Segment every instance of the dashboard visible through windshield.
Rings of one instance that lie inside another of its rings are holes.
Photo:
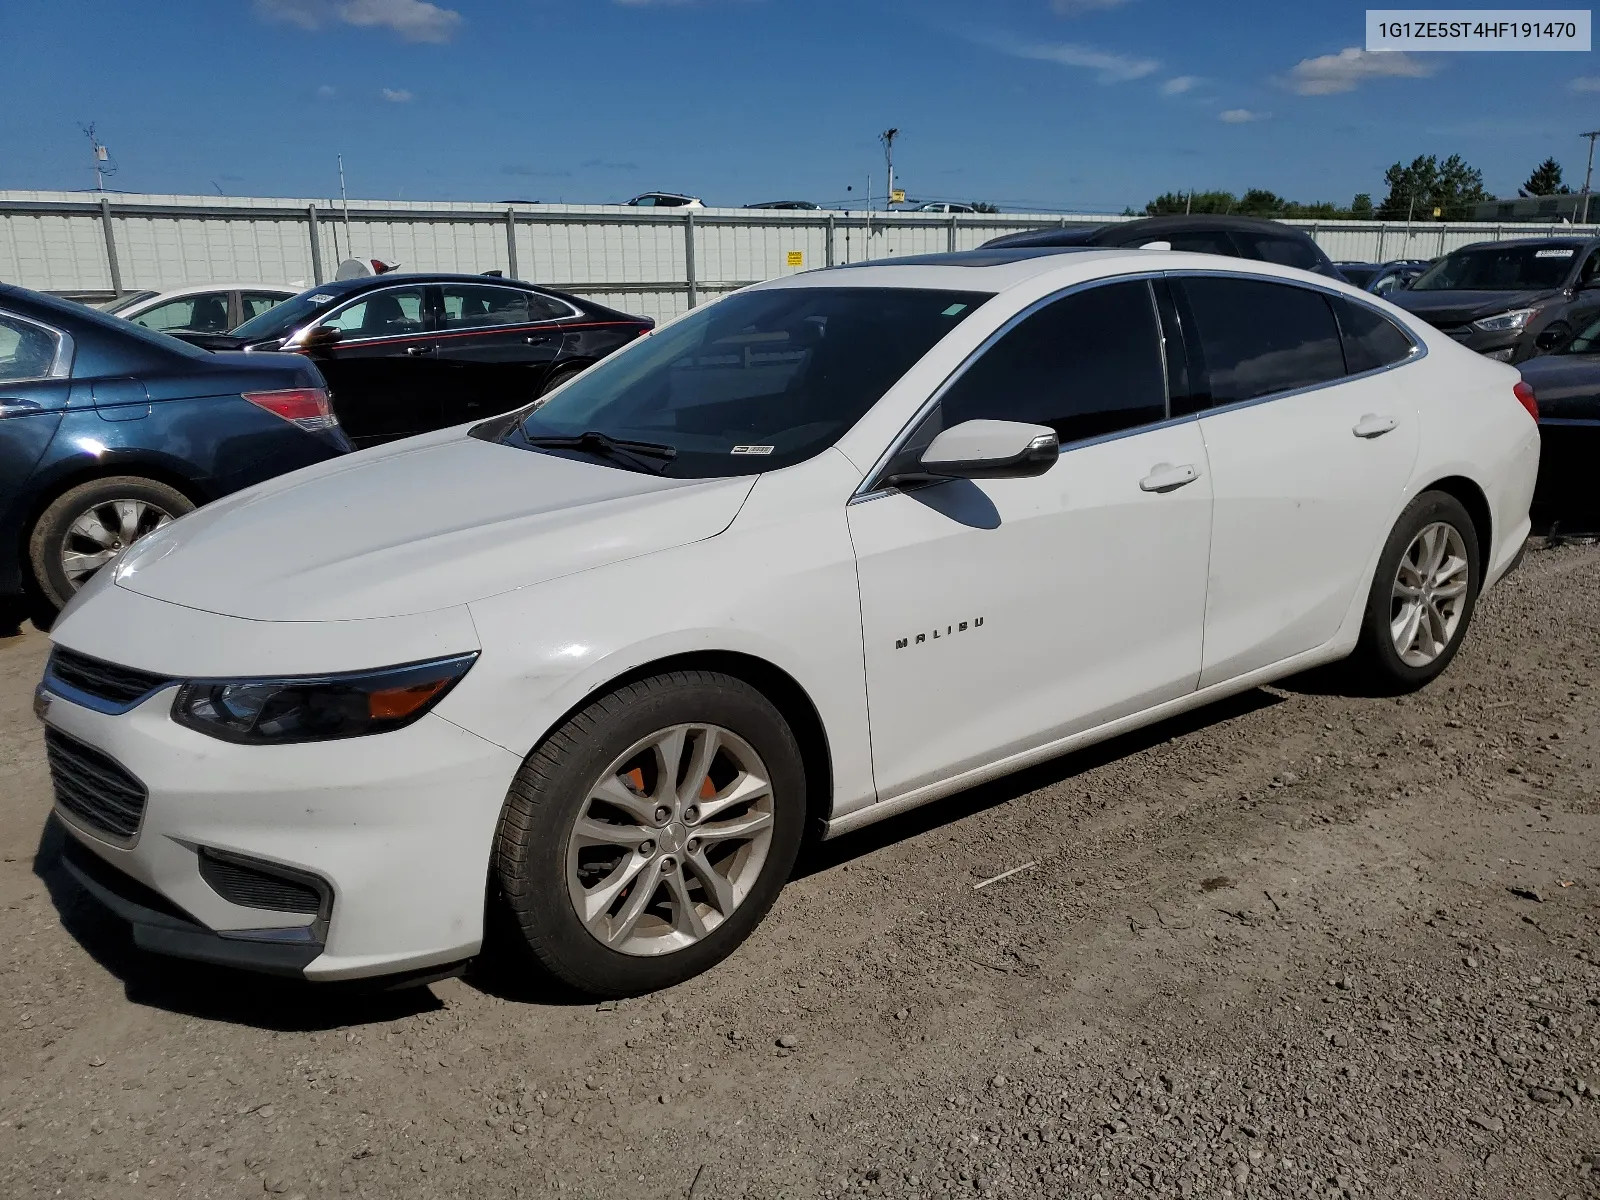
[[[523,448],[597,459],[621,467],[688,479],[749,474],[802,462],[835,443],[902,375],[990,296],[986,293],[894,288],[784,288],[740,293],[709,306],[606,359],[535,408],[498,421],[480,433]]]

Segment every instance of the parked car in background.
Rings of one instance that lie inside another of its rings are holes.
[[[954,213],[967,214],[976,213],[976,208],[969,204],[941,202],[931,202],[918,205],[914,211],[936,213]]]
[[[1098,226],[1039,229],[1001,236],[985,242],[985,247],[1040,247],[1069,246],[1167,249],[1223,255],[1290,266],[1342,280],[1343,276],[1311,237],[1295,227],[1269,220],[1244,217],[1183,215],[1154,217]]]
[[[1382,264],[1362,261],[1335,261],[1334,265],[1340,272],[1347,282],[1364,290],[1382,269]]]
[[[163,291],[136,291],[99,306],[102,311],[160,332],[224,333],[295,295],[301,289],[279,285],[254,284],[208,284]]]
[[[640,207],[699,208],[705,207],[700,199],[682,194],[666,192],[647,192],[628,201],[626,205]]]
[[[310,356],[326,378],[341,426],[359,448],[503,412],[529,403],[653,327],[654,321],[514,280],[476,275],[392,273],[329,282],[302,293],[223,336],[191,336],[191,340],[211,349],[288,350]]]
[[[1561,343],[1600,312],[1600,239],[1576,238],[1535,238],[1479,243],[1456,250],[1436,261],[1406,288],[1393,291],[1388,298],[1469,348],[1499,361],[1519,363]]]
[[[344,454],[352,448],[337,427],[321,375],[310,361],[295,355],[214,354],[69,301],[0,284],[0,597],[15,598],[31,590],[57,608],[131,543],[202,503],[288,471]]]
[[[1339,658],[1392,692],[1419,689],[1445,670],[1467,635],[1477,597],[1512,568],[1527,535],[1539,436],[1518,376],[1347,286],[1272,265],[1192,254],[1054,253],[1018,248],[865,263],[763,282],[698,309],[580,376],[545,404],[312,469],[156,533],[58,622],[40,694],[69,869],[150,948],[320,980],[443,972],[481,950],[486,908],[526,943],[515,962],[602,997],[651,992],[713,967],[751,934],[785,884],[808,829],[836,836],[1076,748]]]
[[[799,210],[810,211],[820,210],[820,206],[813,202],[797,200],[783,200],[748,204],[743,207],[750,209]]]
[[[1533,505],[1535,517],[1543,522],[1559,522],[1567,529],[1586,532],[1600,531],[1600,318],[1596,318],[1557,348],[1518,365],[1524,381],[1532,387],[1538,399],[1541,446],[1539,477]]]
[[[1407,287],[1431,266],[1430,260],[1396,260],[1382,265],[1363,287],[1374,295],[1386,296],[1393,291]]]

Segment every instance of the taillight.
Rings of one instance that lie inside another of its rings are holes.
[[[1519,380],[1514,386],[1513,391],[1517,399],[1537,423],[1539,417],[1539,410],[1535,392],[1531,385],[1524,381]]]
[[[303,429],[311,431],[330,429],[338,425],[338,420],[331,407],[327,390],[323,388],[296,388],[242,394],[244,399]]]

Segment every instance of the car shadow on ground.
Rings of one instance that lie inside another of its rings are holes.
[[[53,815],[46,823],[33,861],[33,873],[44,883],[68,934],[101,966],[122,983],[127,999],[133,1003],[194,1017],[285,1032],[310,1032],[395,1020],[444,1007],[431,988],[422,985],[387,991],[369,984],[313,983],[272,977],[152,954],[134,947],[129,926],[90,898],[59,862],[66,833]]]
[[[826,841],[813,841],[803,851],[793,877],[800,878],[827,871],[937,828],[999,806],[1035,790],[1057,784],[1165,742],[1282,703],[1282,698],[1264,689],[1257,688],[1045,762],[886,819],[859,831]]]

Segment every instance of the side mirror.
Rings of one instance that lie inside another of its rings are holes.
[[[1040,476],[1054,465],[1059,455],[1059,444],[1056,432],[1047,426],[1001,420],[971,420],[942,431],[924,451],[919,462],[921,479],[959,478],[976,479],[1026,478]]]
[[[302,348],[308,350],[329,348],[341,340],[343,332],[337,328],[326,326],[318,326],[309,331],[300,338]]]
[[[1566,339],[1566,330],[1559,322],[1539,332],[1535,339],[1535,347],[1541,351],[1550,351],[1562,344]]]

